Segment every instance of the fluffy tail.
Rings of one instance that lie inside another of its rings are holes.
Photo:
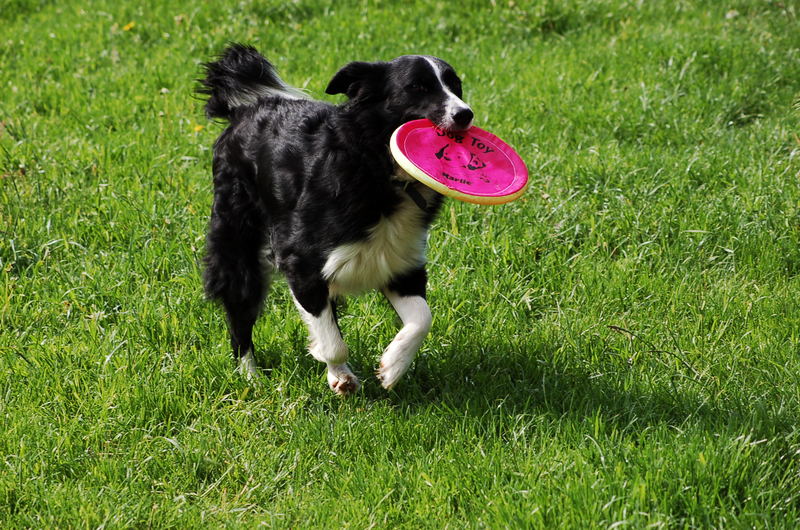
[[[295,99],[307,97],[303,92],[286,84],[278,75],[273,65],[253,47],[241,44],[231,44],[215,62],[205,63],[206,77],[199,81],[202,85],[197,92],[210,96],[205,106],[206,113],[209,118],[219,118],[230,119],[237,108],[254,104],[261,97],[274,96]]]

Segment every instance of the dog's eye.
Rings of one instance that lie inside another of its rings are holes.
[[[422,93],[426,93],[428,92],[428,88],[424,85],[420,83],[412,83],[406,88],[411,92],[420,94]]]

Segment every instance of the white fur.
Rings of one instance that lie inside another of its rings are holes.
[[[281,87],[275,88],[260,86],[258,88],[259,96],[264,97],[270,96],[281,97],[291,99],[309,99],[309,97],[306,93],[299,89],[289,85],[280,80]]]
[[[328,364],[327,369],[327,378],[330,388],[340,395],[346,395],[357,391],[360,386],[358,379],[352,372],[347,364]]]
[[[385,290],[385,295],[395,309],[404,325],[383,353],[378,374],[384,388],[391,389],[408,369],[424,339],[430,330],[432,317],[429,307],[425,299],[419,296],[402,296],[390,290]]]
[[[461,110],[472,110],[469,106],[449,89],[442,79],[442,73],[438,64],[431,57],[423,56],[432,67],[442,88],[448,97],[445,104],[445,112],[444,123],[440,124],[447,129],[452,128],[456,125],[453,120],[454,115]],[[468,129],[472,123],[471,121],[464,129]]]
[[[234,94],[229,94],[229,104],[235,108],[242,106],[247,106],[255,104],[258,100],[264,97],[279,97],[287,99],[309,99],[309,96],[301,90],[287,84],[275,74],[279,87],[271,87],[260,85],[245,88]]]
[[[383,287],[394,277],[424,265],[427,230],[423,224],[424,213],[409,197],[403,194],[403,201],[390,217],[384,217],[371,229],[366,239],[338,246],[329,255],[323,268],[323,275],[329,282],[332,296],[360,292],[370,289]]]
[[[348,355],[348,349],[342,337],[335,320],[332,307],[329,303],[319,316],[315,316],[306,311],[297,300],[293,297],[295,304],[308,327],[310,343],[308,352],[317,360],[327,364],[327,377],[330,388],[339,394],[345,395],[355,392],[360,386],[359,382],[346,363]]]
[[[310,341],[309,352],[318,361],[330,364],[342,364],[347,361],[348,351],[334,318],[332,307],[328,304],[319,316],[315,316],[306,311],[298,301],[293,297],[295,304],[308,328]]]
[[[251,380],[258,375],[258,370],[252,351],[248,351],[244,356],[240,357],[238,365],[238,370],[246,379]]]

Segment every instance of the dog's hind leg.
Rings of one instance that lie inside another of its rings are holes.
[[[347,364],[348,349],[341,335],[336,318],[335,307],[330,298],[328,285],[321,277],[313,279],[307,277],[300,279],[294,274],[288,274],[287,278],[297,307],[309,330],[309,352],[317,360],[327,364],[327,378],[330,388],[339,395],[352,394],[358,390],[360,383]]]
[[[378,377],[385,389],[391,389],[405,373],[409,367],[431,327],[432,317],[430,310],[425,298],[426,273],[424,269],[420,269],[392,282],[384,291],[386,297],[394,308],[404,325],[383,353],[378,371]]]
[[[210,298],[220,300],[226,311],[231,344],[234,356],[238,361],[238,369],[248,377],[256,376],[257,372],[253,351],[252,330],[261,309],[269,283],[269,268],[264,261],[265,233],[264,216],[258,201],[243,181],[232,179],[216,185],[214,202],[207,240],[204,277],[206,291]]]

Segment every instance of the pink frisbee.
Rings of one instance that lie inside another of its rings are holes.
[[[412,177],[445,196],[468,202],[480,204],[502,204],[518,198],[525,190],[528,180],[528,172],[525,164],[512,148],[493,134],[474,126],[465,131],[450,132],[440,129],[426,118],[406,123],[394,131],[390,143],[391,153],[400,166]]]

